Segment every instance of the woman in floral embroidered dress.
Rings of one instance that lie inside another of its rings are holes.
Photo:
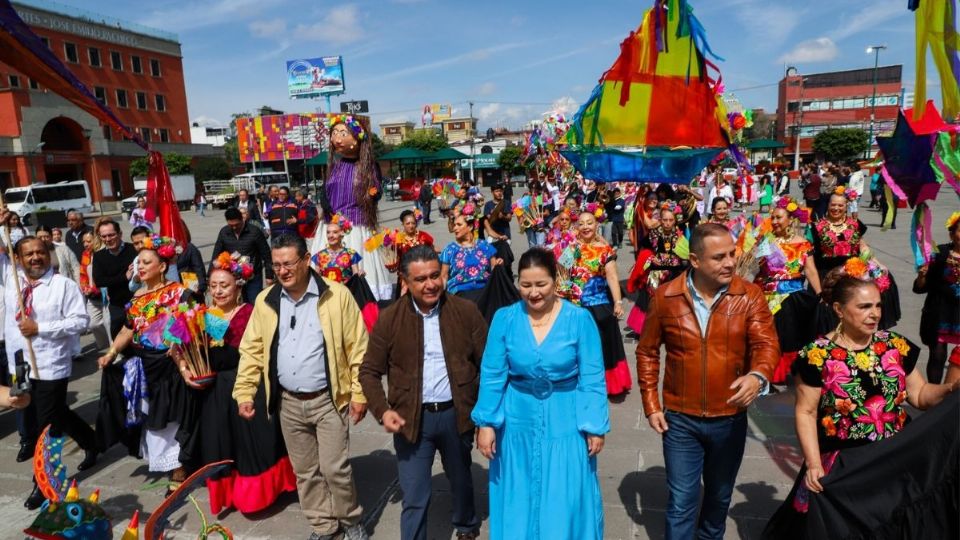
[[[311,258],[311,262],[319,274],[331,280],[342,284],[347,282],[354,274],[365,275],[359,266],[362,258],[354,249],[343,246],[343,238],[352,231],[353,225],[347,218],[339,214],[335,214],[325,228],[325,232],[327,243],[326,247],[320,250]]]
[[[811,499],[826,490],[821,480],[828,476],[838,457],[848,450],[895,436],[908,421],[904,401],[919,409],[926,409],[939,403],[960,384],[944,385],[927,383],[919,372],[914,369],[919,353],[919,347],[900,335],[879,328],[882,308],[879,289],[874,282],[850,276],[841,266],[824,279],[823,294],[840,320],[838,328],[800,350],[793,367],[797,376],[796,427],[804,462],[792,491],[764,530],[764,539],[805,538],[806,517]],[[887,478],[882,485],[894,487],[885,495],[893,507],[901,506],[897,498],[907,501],[916,493],[907,494],[893,478]],[[883,463],[876,463],[878,475],[883,473]],[[844,516],[845,521],[855,520],[857,516]],[[843,494],[832,493],[833,501]],[[905,460],[916,458],[904,455]]]
[[[477,240],[475,230],[477,219],[473,212],[469,211],[457,214],[453,221],[455,241],[448,244],[440,254],[441,276],[449,293],[458,295],[476,302],[480,296],[491,275],[492,268],[502,262],[496,255],[496,249],[484,240]],[[466,208],[470,209],[471,203],[467,203]]]
[[[625,394],[631,388],[633,380],[626,362],[623,342],[618,319],[623,316],[622,299],[616,265],[616,251],[606,243],[598,233],[597,219],[593,212],[582,212],[579,217],[577,228],[577,240],[566,248],[558,260],[562,277],[558,294],[577,305],[586,308],[592,315],[600,333],[606,376],[607,394],[612,396]]]
[[[809,324],[816,312],[820,290],[820,279],[811,254],[812,244],[801,235],[801,226],[805,226],[809,219],[809,210],[801,207],[791,197],[785,196],[779,199],[771,214],[771,232],[758,241],[769,243],[758,247],[758,271],[754,280],[763,290],[776,325],[781,352],[781,356],[770,383],[784,384],[799,350],[816,337],[813,326]],[[808,324],[797,324],[806,320]]]
[[[192,402],[175,361],[169,356],[169,347],[155,323],[162,317],[177,310],[181,304],[195,301],[194,293],[180,284],[166,279],[167,268],[183,249],[172,239],[155,235],[145,239],[143,248],[138,255],[138,274],[143,285],[135,294],[127,308],[127,321],[107,353],[98,359],[98,366],[104,370],[101,386],[100,408],[97,423],[98,435],[105,449],[122,440],[126,442],[131,455],[135,455],[139,443],[139,452],[148,462],[150,472],[170,472],[172,482],[181,482],[187,477],[180,457],[181,441],[194,430],[195,418],[191,418]],[[113,363],[123,351],[122,366]],[[132,441],[128,434],[138,434]],[[142,426],[142,440],[138,435]]]
[[[635,275],[642,284],[639,288],[637,300],[628,317],[627,324],[637,334],[641,333],[650,301],[658,287],[679,275],[686,267],[686,259],[677,254],[679,244],[686,243],[684,232],[678,224],[678,214],[682,214],[682,208],[667,200],[660,208],[658,225],[649,231],[646,237],[641,239],[640,244],[641,250],[638,255],[634,270],[631,274],[631,282]]]
[[[919,269],[912,290],[918,294],[926,293],[920,323],[920,340],[931,349],[926,371],[928,380],[936,382],[941,380],[947,355],[948,344],[960,345],[960,212],[954,212],[947,221],[946,225],[951,243],[938,246],[938,252],[930,262]]]
[[[830,195],[826,216],[817,222],[811,230],[814,250],[814,259],[819,276],[825,276],[832,270],[846,263],[849,259],[858,257],[867,260],[873,259],[871,252],[863,237],[867,227],[860,220],[847,216],[848,200],[857,197],[855,193],[838,186],[836,191]],[[901,315],[898,290],[892,275],[878,263],[883,275],[876,280],[884,303],[880,329],[887,329],[895,326]],[[818,308],[816,325],[817,335],[822,335],[831,330],[837,325],[838,321],[832,309],[824,303]]]

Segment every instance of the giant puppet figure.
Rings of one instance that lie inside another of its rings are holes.
[[[375,297],[379,300],[392,299],[393,282],[378,251],[364,252],[364,242],[375,233],[378,225],[377,205],[381,195],[381,172],[374,157],[367,120],[350,115],[338,114],[329,117],[330,155],[328,161],[332,166],[319,198],[324,214],[311,248],[311,254],[317,253],[327,246],[326,225],[335,214],[347,218],[353,225],[352,229],[343,239],[343,246],[365,255],[359,265]]]

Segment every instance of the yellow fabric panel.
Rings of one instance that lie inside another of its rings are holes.
[[[610,145],[645,145],[649,117],[648,113],[651,103],[652,85],[645,83],[632,83],[630,90],[630,99],[623,108],[619,104],[622,83],[608,82],[604,84],[599,117],[599,129],[605,144]]]

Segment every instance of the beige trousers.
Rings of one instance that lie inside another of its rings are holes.
[[[347,418],[336,411],[328,391],[311,400],[299,400],[282,391],[279,416],[282,432],[292,466],[297,478],[297,488],[302,511],[316,533],[320,535],[335,534],[342,523],[347,526],[358,524],[363,510],[358,501],[348,454],[349,431]]]

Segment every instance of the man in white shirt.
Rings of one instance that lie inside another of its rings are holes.
[[[78,346],[79,337],[88,326],[89,320],[79,286],[67,277],[53,272],[48,248],[37,237],[29,236],[18,242],[16,255],[22,265],[15,277],[12,271],[5,282],[9,284],[4,293],[4,330],[9,371],[14,372],[15,359],[19,354],[29,364],[28,339],[32,348],[39,373],[30,373],[32,402],[25,412],[36,417],[35,425],[42,428],[50,424],[52,436],[70,435],[85,452],[84,459],[77,468],[82,471],[95,465],[97,456],[94,430],[66,405],[67,387],[72,371],[72,353]],[[29,509],[37,509],[45,498],[36,486],[24,505]],[[21,312],[13,279],[20,279],[23,308]],[[4,212],[0,217],[1,225],[8,214]]]

